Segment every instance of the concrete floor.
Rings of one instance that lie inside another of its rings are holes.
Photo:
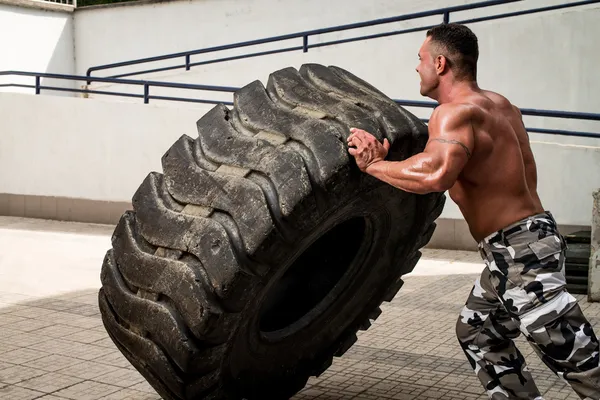
[[[61,399],[84,400],[154,400],[160,398],[114,346],[105,333],[97,307],[100,267],[114,228],[107,226],[0,217],[0,400]],[[335,360],[331,368],[320,377],[312,379],[296,399],[484,399],[483,390],[467,363],[454,335],[454,326],[458,313],[482,267],[478,253],[426,249],[421,260],[394,300],[382,307],[383,313],[368,331],[359,333],[359,341],[342,357]],[[517,343],[527,360],[538,385],[546,400],[578,399],[564,383],[550,373],[522,338]],[[577,296],[586,314],[598,331],[600,304],[588,304],[582,296]]]

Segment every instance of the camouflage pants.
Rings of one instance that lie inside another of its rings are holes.
[[[489,236],[478,245],[486,266],[481,276],[477,279],[457,322],[457,334],[460,344],[477,376],[487,391],[489,398],[494,400],[515,399],[542,399],[522,356],[512,340],[522,333],[543,361],[556,375],[569,384],[582,399],[600,399],[599,343],[590,324],[585,318],[574,297],[567,292],[564,271],[564,260],[566,245],[551,214],[547,212],[525,219]]]

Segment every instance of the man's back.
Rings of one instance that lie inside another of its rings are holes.
[[[537,194],[537,187],[536,167],[530,147],[527,133],[524,128],[519,110],[501,95],[488,91],[478,91],[456,99],[453,103],[468,107],[473,131],[474,140],[473,153],[455,184],[449,191],[450,196],[459,206],[470,228],[473,237],[478,241],[512,223],[544,210]]]

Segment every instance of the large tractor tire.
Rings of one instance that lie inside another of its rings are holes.
[[[104,325],[117,347],[164,399],[288,399],[304,387],[310,376],[318,376],[355,343],[357,330],[366,330],[379,315],[382,301],[391,301],[402,285],[401,276],[412,271],[420,256],[419,249],[429,241],[446,198],[440,193],[419,195],[403,192],[360,171],[345,144],[351,127],[359,127],[392,144],[388,160],[402,160],[423,150],[428,138],[426,125],[366,82],[340,68],[308,64],[298,70],[287,68],[271,74],[266,89],[258,80],[235,92],[233,109],[218,104],[197,122],[198,138],[183,136],[162,156],[163,174],[151,172],[133,197],[133,211],[126,212],[118,223],[102,267],[99,303]]]

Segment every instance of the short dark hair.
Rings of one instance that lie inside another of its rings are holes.
[[[478,41],[477,37],[467,26],[451,23],[439,25],[427,31],[427,37],[431,37],[431,40],[442,47],[448,54],[441,54],[446,57],[450,63],[450,68],[454,67],[458,77],[463,78],[467,76],[475,80],[477,75],[477,63],[479,56]]]

